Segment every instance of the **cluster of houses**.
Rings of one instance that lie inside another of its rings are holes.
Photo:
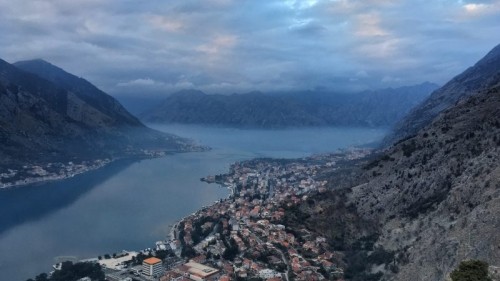
[[[206,256],[213,265],[221,270],[221,280],[235,280],[232,278],[259,278],[265,280],[284,280],[291,276],[295,280],[324,280],[333,276],[342,276],[343,272],[339,256],[331,251],[326,239],[309,232],[305,229],[289,229],[284,224],[286,209],[308,199],[308,193],[313,191],[321,193],[326,191],[326,181],[317,180],[317,175],[327,166],[330,170],[343,156],[333,154],[320,156],[302,161],[285,161],[281,163],[276,160],[254,160],[233,164],[229,174],[215,177],[217,182],[233,188],[233,195],[184,219],[177,232],[183,234],[179,242],[181,247],[193,249],[193,254]],[[348,155],[349,159],[361,157],[367,152],[356,151]],[[230,257],[224,256],[231,250],[236,252],[235,256]]]
[[[30,184],[40,182],[63,179],[92,170],[100,168],[110,163],[111,159],[101,159],[103,160],[85,161],[78,163],[69,162],[67,163],[49,163],[43,167],[39,165],[26,165],[17,170],[13,169],[8,169],[7,172],[0,173],[0,188],[4,188],[13,186]]]
[[[179,222],[175,227],[173,240],[168,243],[168,248],[178,255],[188,259],[188,262],[179,262],[173,265],[154,257],[143,260],[142,275],[154,280],[166,281],[241,280],[251,279],[272,281],[283,280],[325,280],[333,278],[341,278],[343,274],[341,256],[330,249],[327,239],[309,231],[302,226],[286,226],[287,209],[307,200],[310,192],[322,193],[326,191],[326,181],[317,180],[317,176],[326,166],[330,169],[335,166],[337,161],[342,160],[338,154],[316,156],[302,161],[253,160],[232,165],[230,173],[211,178],[233,188],[232,196],[202,209]],[[364,156],[365,152],[354,151],[346,156],[350,159]]]

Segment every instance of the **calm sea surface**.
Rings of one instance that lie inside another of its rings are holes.
[[[386,134],[386,129],[346,128],[329,128],[270,130],[245,130],[179,125],[153,126],[157,129],[193,139],[214,149],[207,152],[177,154],[158,159],[114,163],[102,169],[66,180],[39,185],[0,190],[0,280],[23,281],[42,272],[48,272],[58,256],[73,256],[80,259],[127,250],[136,250],[154,246],[154,242],[165,238],[172,223],[202,207],[228,195],[228,191],[216,185],[209,185],[198,180],[204,176],[225,173],[232,162],[259,157],[295,158],[378,141]]]

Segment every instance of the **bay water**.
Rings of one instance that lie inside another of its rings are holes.
[[[228,190],[216,185],[210,185],[200,181],[201,177],[228,172],[229,165],[235,162],[258,157],[297,158],[380,141],[386,133],[387,129],[359,128],[310,128],[275,130],[246,130],[186,125],[151,125],[153,128],[193,139],[199,143],[211,147],[211,151],[173,154],[162,158],[137,161],[119,161],[97,170],[65,180],[34,185],[0,190],[0,280],[23,281],[42,272],[49,272],[57,259],[66,256],[81,259],[128,250],[138,250],[154,246],[155,241],[165,239],[173,223],[203,207],[229,195]]]

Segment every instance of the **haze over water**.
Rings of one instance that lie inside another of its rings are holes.
[[[226,172],[232,162],[259,157],[297,158],[319,153],[331,152],[337,149],[379,141],[386,134],[386,129],[348,128],[318,128],[278,130],[244,130],[180,125],[154,126],[154,128],[194,139],[214,149],[207,152],[177,154],[162,158],[135,162],[119,162],[102,169],[67,180],[39,185],[4,190],[0,190],[0,274],[5,280],[22,281],[39,273],[49,272],[56,256],[75,256],[79,258],[87,258],[127,250],[137,250],[154,246],[154,242],[166,238],[171,224],[202,207],[228,195],[228,191],[215,185],[209,185],[200,181],[201,177]]]

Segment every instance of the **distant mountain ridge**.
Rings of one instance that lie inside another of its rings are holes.
[[[39,60],[19,63],[23,70],[0,59],[0,143],[0,183],[15,179],[19,180],[23,176],[4,173],[10,169],[19,171],[31,166],[43,166],[49,163],[93,161],[97,159],[111,159],[119,157],[144,155],[147,150],[158,151],[179,151],[194,148],[190,142],[181,138],[149,129],[123,108],[115,99],[101,91],[85,80],[72,75],[46,62]]]
[[[500,76],[500,45],[497,45],[484,57],[474,65],[452,79],[442,87],[432,93],[423,103],[412,110],[406,117],[396,124],[393,134],[386,138],[386,143],[390,143],[413,135],[420,129],[427,125],[442,111],[452,106],[460,100],[468,97],[482,90],[492,87],[495,82]]]
[[[147,122],[216,125],[246,128],[274,128],[320,126],[359,126],[380,127],[392,125],[405,115],[410,109],[418,104],[439,86],[431,83],[424,83],[419,85],[350,94],[337,94],[326,92],[315,92],[311,91],[282,94],[267,94],[256,92],[244,94],[222,95],[209,95],[200,91],[192,90],[181,91],[171,95],[160,105],[140,115],[141,119]]]

